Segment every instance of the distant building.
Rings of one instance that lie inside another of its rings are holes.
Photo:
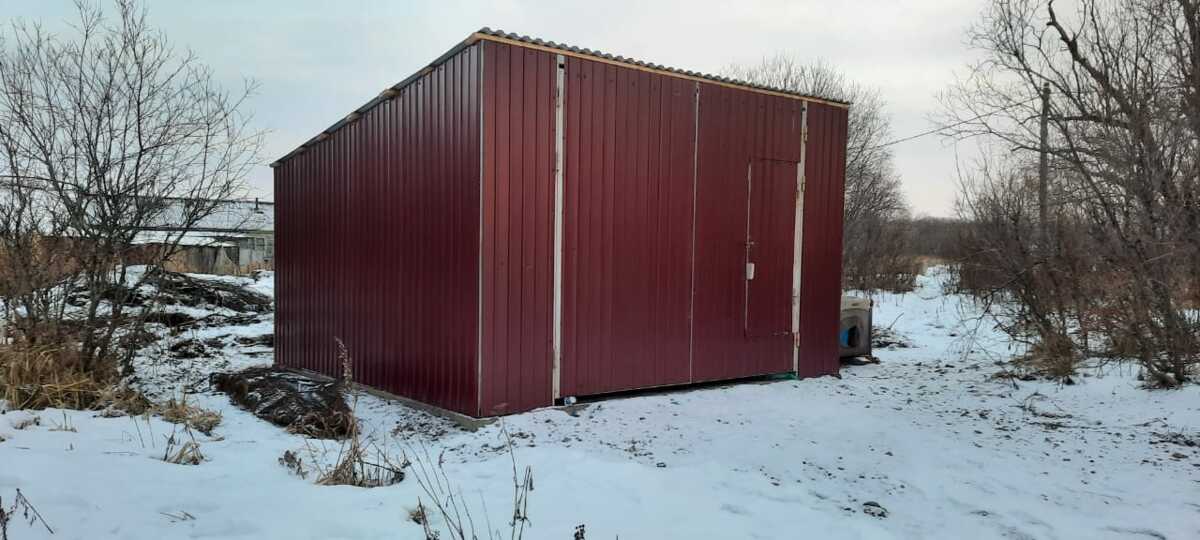
[[[134,241],[136,245],[165,247],[178,241],[178,250],[164,265],[169,271],[218,274],[244,274],[257,270],[274,268],[274,203],[255,200],[221,200],[214,212],[190,227],[181,222],[181,210],[166,209],[158,225],[145,227],[137,235]]]

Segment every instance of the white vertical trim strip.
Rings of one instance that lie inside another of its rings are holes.
[[[797,173],[794,233],[792,317],[793,351],[793,371],[798,372],[799,349],[800,295],[802,284],[801,278],[803,235],[803,218],[805,175],[805,166],[808,137],[807,114],[807,104],[802,104],[801,121],[801,150]]]
[[[750,335],[749,322],[749,295],[750,277],[748,271],[749,265],[753,262],[750,258],[752,249],[751,228],[751,221],[753,190],[753,166],[756,160],[752,158],[747,165],[746,181],[747,191],[747,198],[745,203],[746,215],[744,234],[743,253],[744,260],[743,267],[748,270],[743,270],[743,327],[744,335],[747,339]]]
[[[554,226],[553,277],[553,325],[552,332],[553,338],[552,398],[556,400],[561,397],[562,327],[563,281],[562,277],[564,240],[563,236],[564,222],[564,178],[565,126],[564,110],[565,90],[565,57],[559,53],[556,58],[555,129],[555,161],[553,214]]]

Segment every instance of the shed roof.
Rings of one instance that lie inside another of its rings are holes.
[[[703,81],[721,85],[740,88],[756,92],[809,101],[819,102],[841,107],[848,107],[849,103],[840,100],[797,92],[736,79],[662,65],[591,49],[556,42],[514,33],[510,33],[485,27],[477,31],[417,72],[392,86],[385,89],[376,97],[271,164],[272,168],[279,166],[282,162],[297,154],[301,153],[308,147],[324,139],[345,125],[356,120],[362,114],[384,101],[392,98],[399,91],[434,69],[465,48],[481,40],[485,40],[525,47],[551,51],[568,56],[572,56],[632,67],[675,77]]]

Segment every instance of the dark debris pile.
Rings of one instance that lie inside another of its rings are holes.
[[[271,298],[238,285],[217,280],[199,280],[180,273],[161,271],[156,271],[147,277],[147,282],[159,291],[159,303],[166,305],[182,305],[190,307],[215,307],[226,308],[239,313],[265,313],[271,311]]]
[[[214,373],[211,377],[212,388],[229,395],[234,404],[267,421],[296,433],[316,438],[329,439],[343,439],[349,435],[355,419],[343,396],[342,385],[339,381],[323,382],[292,372],[269,367],[259,367],[232,373]]]

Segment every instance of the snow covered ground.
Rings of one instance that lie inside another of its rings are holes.
[[[1200,538],[1200,449],[1185,443],[1200,440],[1200,387],[1154,392],[1141,390],[1130,368],[1094,369],[1074,385],[995,379],[996,361],[1009,356],[1005,341],[985,324],[958,322],[972,308],[941,292],[937,273],[922,277],[916,293],[877,297],[875,322],[905,336],[914,347],[877,351],[881,364],[844,367],[841,379],[787,380],[660,393],[518,415],[471,433],[438,418],[369,396],[360,396],[357,409],[366,433],[383,448],[442,457],[447,475],[463,495],[480,530],[505,528],[512,511],[513,469],[500,428],[511,433],[518,465],[533,467],[527,538],[571,538],[577,525],[585,524],[587,538],[1172,538]],[[93,412],[38,411],[39,424],[16,429],[29,414],[14,411],[0,418],[0,495],[7,504],[18,487],[57,533],[52,538],[423,538],[422,528],[407,517],[423,493],[413,476],[396,485],[373,489],[321,486],[291,473],[277,461],[289,449],[308,460],[323,447],[264,422],[230,405],[223,395],[199,394],[192,401],[219,410],[224,418],[211,437],[196,435],[207,461],[195,467],[161,462],[165,437],[175,427],[156,418],[98,418]],[[148,357],[138,364],[145,385],[162,385],[183,372],[194,386],[208,366],[198,359],[180,371]],[[240,348],[226,338],[220,369],[270,362],[260,345]],[[44,528],[10,524],[13,539],[50,537]],[[245,338],[271,329],[268,318],[236,331]],[[272,285],[267,275],[252,285],[267,293]]]

